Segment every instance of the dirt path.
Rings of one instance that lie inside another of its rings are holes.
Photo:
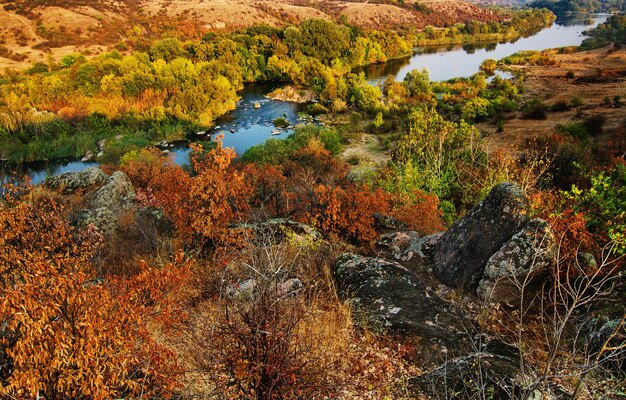
[[[384,149],[378,137],[372,134],[363,134],[361,140],[358,142],[350,145],[349,147],[345,148],[341,155],[341,158],[346,161],[359,160],[358,167],[374,167],[382,164],[386,164],[391,158],[388,151]]]

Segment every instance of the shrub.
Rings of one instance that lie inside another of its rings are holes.
[[[583,104],[583,100],[579,95],[578,97],[577,95],[573,97],[570,104],[571,104],[572,107],[578,107],[582,105]]]
[[[289,126],[289,123],[287,119],[283,117],[279,117],[273,120],[273,124],[277,127],[282,128]]]
[[[541,99],[537,98],[533,98],[524,104],[522,110],[522,117],[526,119],[534,119],[538,120],[542,119],[546,119],[546,115],[547,107]]]
[[[596,114],[585,118],[582,124],[585,129],[589,135],[594,136],[598,135],[602,133],[603,127],[606,121],[606,117],[600,114]]]
[[[559,101],[551,106],[550,107],[550,111],[553,112],[562,112],[570,110],[571,108],[570,104],[569,104],[565,101]]]
[[[312,103],[314,104],[309,105],[307,111],[310,115],[315,116],[323,114],[327,114],[329,112],[328,109],[324,106],[318,103]]]

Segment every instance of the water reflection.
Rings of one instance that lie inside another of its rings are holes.
[[[368,82],[375,85],[382,82],[389,74],[395,76],[396,80],[402,80],[410,70],[426,68],[430,73],[431,80],[436,81],[446,80],[456,77],[469,77],[478,71],[481,64],[485,59],[489,58],[497,60],[520,51],[529,50],[540,50],[551,48],[580,45],[584,38],[583,32],[597,26],[608,18],[608,14],[598,14],[593,16],[593,22],[589,25],[589,18],[581,18],[564,23],[558,22],[530,37],[520,38],[516,41],[505,43],[481,43],[468,45],[446,46],[432,46],[416,49],[415,54],[411,57],[393,61],[380,66],[371,66],[364,69]]]

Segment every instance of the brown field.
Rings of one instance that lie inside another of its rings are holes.
[[[611,104],[605,104],[605,96],[611,100],[617,95],[622,97],[622,102],[626,101],[626,49],[614,51],[607,47],[597,50],[567,54],[554,54],[557,64],[553,66],[522,66],[526,77],[524,98],[540,97],[548,106],[561,102],[570,103],[575,96],[582,98],[582,105],[563,112],[548,112],[546,120],[537,120],[521,119],[518,113],[505,123],[504,132],[497,132],[494,124],[479,124],[479,129],[487,135],[483,142],[486,150],[490,152],[506,146],[515,145],[520,146],[530,140],[552,134],[557,124],[594,115],[603,115],[606,120],[604,127],[607,133],[621,125],[626,118],[626,106],[616,107]],[[576,77],[567,79],[566,74],[571,70]]]
[[[367,0],[282,0],[278,1],[262,0],[114,0],[93,2],[86,0],[0,0],[0,46],[4,47],[0,59],[0,68],[25,68],[36,62],[45,62],[51,57],[57,60],[68,53],[77,52],[96,54],[110,49],[127,38],[133,28],[139,26],[154,37],[159,37],[166,27],[173,28],[182,36],[200,35],[209,31],[230,31],[254,25],[265,24],[280,26],[297,23],[309,18],[346,19],[349,23],[366,28],[382,29],[414,27],[419,29],[429,25],[440,25],[471,20],[490,20],[498,18],[493,12],[460,0],[426,0],[419,3],[431,9],[430,13],[421,13],[409,5],[375,4]]]

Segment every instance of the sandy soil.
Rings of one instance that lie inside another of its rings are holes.
[[[576,96],[582,99],[582,105],[568,111],[547,113],[547,120],[532,120],[520,119],[520,115],[515,115],[513,119],[507,121],[502,132],[495,133],[496,128],[491,124],[481,124],[477,127],[488,135],[483,141],[484,148],[490,152],[506,146],[521,146],[529,140],[551,134],[557,124],[573,120],[578,116],[602,115],[606,118],[605,131],[609,131],[621,125],[626,118],[626,105],[619,107],[605,104],[604,100],[606,96],[612,100],[615,95],[622,96],[622,102],[626,102],[626,49],[610,52],[608,47],[591,51],[567,54],[556,54],[557,66],[530,66],[522,67],[526,75],[524,98],[540,97],[549,106],[561,101],[568,103]],[[565,78],[568,71],[574,72],[575,78]]]
[[[388,151],[383,148],[377,136],[372,134],[363,134],[361,140],[346,147],[341,154],[341,158],[344,160],[349,160],[356,157],[360,160],[359,167],[370,168],[381,164],[385,164],[392,159]]]

